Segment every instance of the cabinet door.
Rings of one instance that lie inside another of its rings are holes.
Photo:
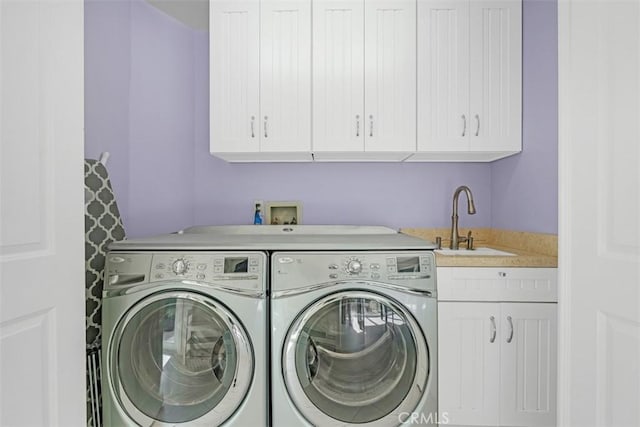
[[[500,410],[500,425],[519,426],[556,426],[556,402],[557,374],[556,370],[557,356],[557,305],[552,303],[501,303],[501,333]]]
[[[351,1],[329,0],[313,0],[313,145],[314,151],[328,151],[332,152],[351,151],[364,151],[364,4],[363,0]]]
[[[450,424],[475,425],[498,425],[499,368],[500,344],[498,327],[499,319],[499,303],[449,302],[439,302],[438,307],[439,413],[447,414]]]
[[[261,112],[260,122],[261,142],[261,152],[300,152],[309,153],[311,148],[311,88],[310,84],[311,72],[311,0],[297,1],[267,0],[261,2],[260,61],[260,90]]]
[[[471,72],[470,97],[470,129],[471,134],[470,149],[474,151],[521,151],[521,130],[522,110],[521,99],[522,61],[521,57],[522,43],[522,8],[520,0],[498,0],[494,1],[471,2],[470,13],[470,68]]]
[[[259,1],[229,1],[211,0],[210,5],[210,149],[211,153],[222,152],[259,152]]]
[[[370,152],[403,151],[407,153],[415,151],[416,145],[416,0],[366,0],[365,8],[365,150]]]
[[[435,0],[433,1],[419,1],[418,6],[418,145],[418,151],[467,151],[469,147],[470,121],[469,113],[469,0],[455,0],[451,1]]]

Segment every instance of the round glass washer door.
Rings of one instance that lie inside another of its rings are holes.
[[[365,291],[345,291],[322,298],[305,309],[290,328],[284,344],[283,361],[283,374],[289,394],[299,411],[314,425],[335,425],[354,424],[371,426],[399,424],[398,415],[403,412],[408,413],[414,410],[422,397],[428,377],[429,356],[427,343],[418,324],[405,308],[388,297]]]
[[[139,426],[188,423],[196,420],[199,424],[219,425],[234,413],[247,393],[254,370],[254,360],[250,342],[242,325],[228,309],[213,299],[196,293],[173,291],[153,295],[139,302],[121,319],[109,344],[109,362],[112,374],[111,381],[119,404]]]

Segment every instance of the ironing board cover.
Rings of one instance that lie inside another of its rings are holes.
[[[86,293],[86,341],[88,349],[98,347],[101,340],[101,316],[103,280],[106,253],[108,244],[125,238],[125,232],[106,168],[103,164],[96,160],[85,159],[84,167],[85,187],[85,243]]]

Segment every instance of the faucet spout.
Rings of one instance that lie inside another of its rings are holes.
[[[468,237],[459,236],[458,223],[458,201],[460,193],[464,192],[467,198],[467,210],[468,214],[472,215],[476,213],[476,210],[472,193],[469,187],[463,185],[458,187],[455,191],[453,197],[452,219],[452,223],[450,243],[450,249],[457,250],[459,247],[460,242],[467,241]]]

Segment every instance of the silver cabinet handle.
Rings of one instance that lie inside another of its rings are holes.
[[[358,115],[356,115],[356,137],[359,137],[360,129],[360,116]]]
[[[511,343],[512,340],[514,335],[514,330],[512,318],[511,316],[507,316],[507,320],[509,324],[510,328],[510,334],[508,338],[506,340],[507,343]]]
[[[463,129],[462,136],[463,138],[466,134],[467,124],[466,118],[466,115],[463,114],[461,117],[463,121]]]
[[[264,119],[264,137],[267,138],[268,136],[268,130],[267,126],[268,120],[268,116],[265,116]]]
[[[475,136],[477,136],[479,135],[480,127],[480,119],[478,113],[477,115],[476,113],[475,118],[477,122],[477,127],[476,131]]]
[[[491,334],[492,334],[489,342],[492,343],[494,343],[496,338],[497,330],[496,326],[495,317],[493,316],[490,317],[491,325]]]
[[[255,122],[255,116],[251,116],[251,124],[250,122],[251,128],[251,138],[255,138],[255,132],[254,128]]]
[[[373,137],[373,115],[371,115],[369,116],[370,122],[370,135],[368,136]]]

